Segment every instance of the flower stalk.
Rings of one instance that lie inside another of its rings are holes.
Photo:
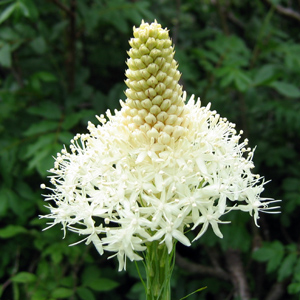
[[[165,244],[161,244],[157,241],[148,244],[147,247],[145,260],[146,276],[146,300],[171,300],[171,277],[174,265],[175,257],[175,245],[172,252],[168,254],[168,250]]]

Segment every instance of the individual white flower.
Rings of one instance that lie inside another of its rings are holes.
[[[189,247],[190,242],[185,233],[186,228],[200,229],[194,240],[200,238],[210,225],[217,236],[223,237],[218,224],[229,223],[221,220],[222,216],[234,209],[249,212],[254,218],[256,224],[259,217],[259,211],[269,211],[268,205],[277,201],[260,197],[264,183],[260,176],[251,173],[254,166],[252,161],[253,151],[247,147],[247,140],[240,142],[241,134],[236,132],[235,125],[222,118],[208,106],[202,108],[199,99],[195,102],[193,95],[185,105],[186,94],[178,83],[180,76],[174,56],[174,51],[167,31],[155,22],[151,24],[143,22],[139,28],[134,28],[134,38],[130,40],[127,80],[126,101],[121,103],[122,108],[113,115],[107,111],[107,121],[103,115],[97,117],[101,124],[96,126],[89,122],[88,126],[89,134],[77,134],[71,142],[70,153],[65,148],[57,155],[51,177],[54,188],[47,188],[52,192],[45,196],[49,204],[50,214],[44,217],[52,219],[50,227],[60,222],[64,230],[68,229],[83,236],[86,244],[93,243],[101,255],[105,251],[114,252],[119,261],[119,270],[126,268],[126,256],[131,260],[141,260],[140,252],[144,251],[149,243],[156,241],[167,246],[168,252],[172,251],[174,242],[178,241]]]

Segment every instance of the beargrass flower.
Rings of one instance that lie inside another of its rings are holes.
[[[256,225],[259,218],[259,212],[273,212],[274,207],[269,207],[275,200],[260,197],[265,182],[261,176],[251,172],[254,167],[252,160],[253,152],[247,145],[247,139],[240,141],[242,132],[237,132],[234,125],[210,108],[210,104],[202,107],[200,100],[196,101],[193,95],[187,100],[187,95],[179,84],[181,74],[177,69],[178,65],[174,58],[174,49],[167,30],[155,21],[151,24],[142,22],[139,28],[133,30],[134,37],[129,42],[131,48],[128,53],[126,76],[126,102],[120,101],[122,108],[113,114],[109,111],[104,115],[96,116],[101,125],[88,124],[89,133],[76,135],[71,141],[70,152],[65,148],[57,155],[51,177],[53,188],[47,187],[52,192],[45,196],[49,203],[50,215],[43,216],[52,220],[49,227],[61,223],[64,233],[69,230],[81,235],[86,244],[93,243],[101,255],[106,251],[117,257],[119,262],[119,270],[126,269],[126,258],[132,261],[143,259],[145,253],[148,277],[152,278],[148,299],[169,299],[170,291],[163,292],[157,281],[166,280],[153,273],[158,268],[166,268],[166,274],[171,271],[174,246],[177,241],[187,246],[202,236],[210,226],[216,235],[222,239],[221,224],[230,222],[222,222],[222,216],[233,210],[247,212],[253,216]],[[185,234],[186,230],[197,230],[195,237],[191,242]],[[160,260],[163,255],[168,266],[155,266],[155,260]]]

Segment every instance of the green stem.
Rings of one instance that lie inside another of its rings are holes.
[[[173,270],[175,258],[175,245],[173,251],[169,254],[167,248],[165,244],[161,244],[160,245],[158,241],[154,241],[147,246],[146,260],[145,263],[147,282],[147,291],[146,289],[147,296],[146,300],[171,300],[171,290],[170,286],[171,276]]]

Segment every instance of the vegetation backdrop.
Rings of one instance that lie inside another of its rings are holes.
[[[128,272],[117,272],[116,260],[98,256],[94,248],[82,244],[72,247],[67,246],[79,238],[70,232],[64,240],[60,225],[43,232],[47,222],[37,216],[49,213],[41,196],[40,183],[48,183],[46,170],[52,168],[53,157],[77,132],[86,133],[87,121],[98,122],[94,116],[119,107],[119,99],[124,99],[126,58],[133,26],[139,26],[142,19],[150,23],[155,19],[169,30],[176,47],[176,56],[182,76],[182,84],[189,95],[200,96],[203,104],[212,103],[212,107],[243,130],[252,147],[257,146],[254,158],[256,172],[272,180],[267,184],[264,196],[282,200],[280,215],[262,215],[257,229],[247,214],[228,214],[233,224],[220,227],[225,237],[219,240],[211,230],[189,248],[178,245],[176,266],[173,278],[173,299],[177,300],[199,288],[207,286],[205,290],[190,296],[190,300],[200,299],[227,300],[232,299],[255,300],[300,299],[300,236],[299,232],[300,196],[300,30],[300,1],[284,0],[158,0],[154,1],[146,0],[0,0],[0,7],[0,218],[0,296],[2,300],[113,299],[144,299],[144,292],[137,275],[134,264],[128,264]]]

